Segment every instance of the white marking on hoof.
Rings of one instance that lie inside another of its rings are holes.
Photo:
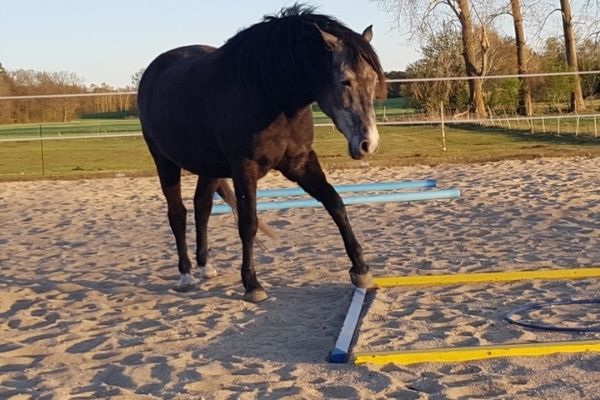
[[[196,286],[196,281],[191,274],[182,274],[179,281],[178,286],[179,290],[180,289],[192,288]]]
[[[216,276],[217,276],[217,270],[209,263],[208,263],[204,266],[200,266],[200,277],[203,278],[212,278]]]

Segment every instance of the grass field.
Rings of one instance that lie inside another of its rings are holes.
[[[68,136],[81,134],[85,135],[118,133],[141,132],[140,124],[138,119],[83,119],[65,123],[45,123],[41,124],[37,123],[27,124],[0,125],[0,139],[25,138],[40,137],[40,130],[43,137],[52,137],[64,135]]]
[[[441,137],[439,127],[385,127],[380,128],[382,145],[378,153],[366,161],[354,161],[349,158],[346,141],[341,134],[326,127],[316,128],[315,147],[325,168],[406,165],[421,164],[464,163],[499,160],[513,158],[533,158],[547,156],[600,156],[600,140],[589,136],[582,137],[535,134],[531,135],[515,130],[489,128],[453,127],[447,128],[447,151],[442,151]],[[137,175],[154,174],[154,167],[142,137],[122,138],[106,138],[99,139],[75,139],[39,141],[0,142],[0,180],[11,180],[53,178],[74,178],[112,176],[116,174]]]

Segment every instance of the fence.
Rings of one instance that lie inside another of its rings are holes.
[[[536,114],[529,116],[519,116],[515,105],[499,102],[487,105],[487,118],[476,118],[453,104],[448,104],[443,100],[429,107],[415,106],[415,102],[406,97],[389,99],[375,103],[378,126],[396,126],[400,130],[408,128],[413,132],[431,133],[436,131],[439,138],[439,147],[445,150],[452,146],[451,135],[455,129],[463,130],[516,132],[562,136],[570,135],[598,138],[598,120],[600,116],[600,103],[587,99],[588,112],[579,114],[562,112],[569,93],[564,93],[550,101],[543,101],[550,95],[539,92],[534,107]],[[138,119],[120,120],[81,120],[67,124],[57,123],[0,125],[0,153],[5,146],[29,143],[29,152],[37,152],[39,156],[30,158],[36,169],[46,173],[44,152],[48,150],[44,144],[59,141],[49,147],[56,150],[60,147],[76,146],[71,143],[71,139],[85,139],[96,143],[96,149],[114,146],[142,135]],[[596,84],[600,87],[600,71],[586,71],[577,73],[562,72],[556,73],[476,77],[397,79],[387,81],[407,89],[411,85],[419,85],[435,94],[436,85],[455,85],[466,84],[468,79],[484,79],[496,92],[504,87],[514,88],[514,80],[519,78],[538,79],[551,79],[547,82],[538,81],[538,87],[551,87],[553,91],[562,86],[554,84],[557,79],[568,79],[576,74],[595,79]],[[135,96],[136,92],[112,92],[29,96],[0,96],[0,106],[3,101],[17,102],[26,100],[40,102],[63,98],[110,96]],[[320,111],[317,105],[313,105],[316,127],[334,128],[332,121]],[[6,174],[0,161],[0,176]],[[93,157],[93,146],[88,156]],[[427,99],[432,104],[433,95]]]

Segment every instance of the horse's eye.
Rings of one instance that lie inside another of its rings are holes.
[[[350,87],[351,85],[351,84],[350,80],[346,79],[344,79],[339,82],[344,86]]]

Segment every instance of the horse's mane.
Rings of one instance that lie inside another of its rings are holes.
[[[370,65],[379,76],[380,88],[385,88],[385,78],[377,55],[369,43],[359,34],[347,28],[344,24],[332,17],[315,13],[315,7],[297,4],[291,7],[283,9],[277,14],[265,16],[262,21],[239,32],[225,43],[215,54],[219,67],[227,69],[226,75],[244,90],[260,91],[280,102],[286,99],[277,99],[278,96],[288,96],[292,90],[297,95],[307,95],[316,88],[322,87],[330,81],[332,56],[321,36],[319,29],[332,34],[342,41],[348,50],[350,63],[357,64],[361,58]],[[254,81],[247,78],[251,76],[255,77]]]

